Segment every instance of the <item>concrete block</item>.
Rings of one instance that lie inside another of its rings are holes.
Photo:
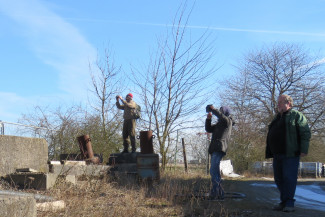
[[[40,190],[44,190],[47,189],[47,183],[46,174],[42,173],[14,173],[7,176],[6,179],[11,185],[16,186],[21,189],[27,189],[32,188]]]
[[[67,182],[71,182],[69,183],[76,184],[77,182],[77,180],[75,175],[71,175],[61,176],[59,174],[59,177],[61,177]],[[47,175],[51,175],[53,174],[49,174]],[[53,175],[55,175],[54,173]]]
[[[64,165],[86,165],[86,161],[63,161],[64,163]]]
[[[35,138],[20,137],[14,136],[0,135],[0,176],[4,176],[15,172],[19,168],[32,168],[36,170],[44,173],[48,172],[48,167],[47,163],[48,159],[48,145],[45,139]]]
[[[20,168],[15,170],[17,171],[15,172],[40,172],[36,170],[31,168]]]
[[[63,176],[59,176],[59,174],[54,174],[34,173],[15,173],[7,176],[6,179],[11,185],[17,186],[21,189],[31,189],[29,188],[40,190],[45,190],[49,189],[54,186],[58,178],[62,178],[66,181],[68,181],[74,184],[76,183],[76,179],[75,176],[71,175]]]
[[[76,184],[76,176],[74,175],[63,175],[48,173],[50,174],[46,174],[46,189],[52,188],[58,180],[61,180],[72,183],[72,184]]]
[[[104,165],[64,165],[60,164],[62,165],[50,165],[50,173],[52,173],[60,175],[74,175],[78,177],[79,176],[87,175],[88,176],[100,176],[106,174],[110,166]]]
[[[62,163],[59,161],[50,161],[49,164],[56,165],[60,165]]]
[[[36,217],[37,215],[36,205],[36,201],[33,197],[21,196],[4,195],[0,195],[0,216],[6,217],[4,216],[27,217]]]
[[[38,203],[37,202],[36,207],[38,211],[59,211],[65,209],[65,202],[63,200],[60,200],[56,201],[48,202]]]

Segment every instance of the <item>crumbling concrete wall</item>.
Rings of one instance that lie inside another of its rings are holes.
[[[4,216],[27,217],[36,217],[37,215],[36,203],[35,199],[31,197],[27,197],[9,196],[8,195],[4,196],[0,195],[0,216]]]
[[[36,138],[32,138],[12,136],[0,135],[0,177],[14,172],[18,168],[31,168],[37,170],[41,172],[48,172],[48,164],[47,166],[48,158],[48,145],[45,139]]]

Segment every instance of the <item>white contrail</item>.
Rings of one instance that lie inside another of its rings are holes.
[[[207,29],[220,31],[241,32],[262,33],[273,34],[294,35],[312,36],[323,37],[325,36],[325,33],[305,32],[288,31],[268,30],[251,29],[231,28],[217,27],[209,26],[189,25],[185,26],[185,25],[179,27],[185,28],[198,29]],[[110,23],[125,24],[138,25],[155,26],[168,27],[172,27],[175,25],[171,24],[150,23],[140,22],[133,22],[108,20],[100,19],[93,19],[73,18],[65,18],[68,20],[82,21],[93,22],[103,22]]]
[[[219,27],[210,26],[198,25],[182,25],[179,27],[183,28],[198,29],[206,29],[220,31],[239,32],[260,33],[273,34],[292,35],[313,36],[320,37],[324,37],[325,33],[308,32],[286,31],[272,30],[250,29],[235,28]],[[140,22],[118,21],[114,20],[98,19],[80,18],[66,17],[67,18],[61,17],[65,20],[80,21],[91,22],[114,23],[118,24],[135,25],[155,26],[164,27],[172,27],[176,25],[170,24],[152,23]],[[37,18],[48,19],[54,18],[50,16],[37,16]]]

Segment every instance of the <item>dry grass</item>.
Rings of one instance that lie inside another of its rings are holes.
[[[81,181],[80,180],[76,186],[68,183],[60,182],[55,187],[44,193],[60,200],[64,200],[66,204],[65,210],[58,212],[38,212],[38,216],[94,216],[98,217],[105,216],[228,216],[227,211],[223,208],[222,204],[217,205],[203,202],[194,198],[185,198],[175,199],[177,194],[190,195],[194,192],[208,192],[210,181],[209,176],[205,175],[205,171],[193,169],[186,173],[178,169],[166,170],[166,172],[160,174],[160,181],[151,183],[138,182],[135,177],[123,175],[122,176],[113,178],[109,176],[98,179],[88,179]]]

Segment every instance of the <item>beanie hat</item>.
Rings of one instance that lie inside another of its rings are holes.
[[[229,116],[231,112],[231,109],[227,106],[222,106],[221,109],[222,107],[222,112],[225,116]]]
[[[129,96],[132,98],[133,98],[133,94],[132,93],[130,93],[128,94],[126,95]]]

